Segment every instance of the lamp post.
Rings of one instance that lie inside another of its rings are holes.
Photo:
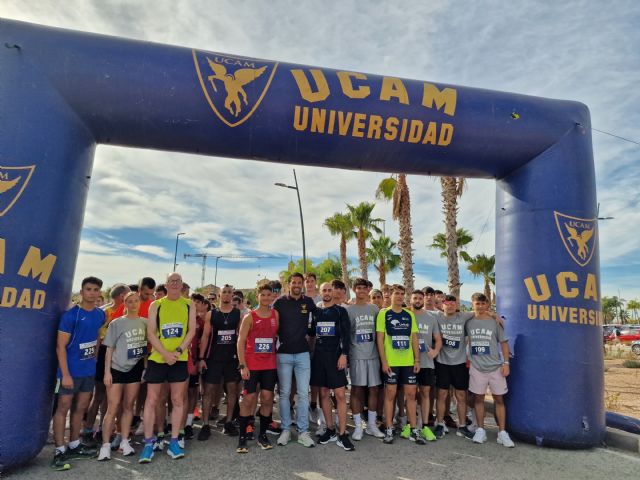
[[[288,185],[283,183],[275,183],[275,185],[280,187],[292,189],[296,191],[298,200],[300,217],[302,237],[303,261],[303,273],[306,274],[306,248],[304,227],[303,214],[301,204],[300,193],[296,173],[294,168],[293,171],[295,186]]]
[[[174,255],[173,271],[175,272],[177,264],[177,253],[179,237],[186,234],[185,232],[178,232],[176,236],[175,248]]]

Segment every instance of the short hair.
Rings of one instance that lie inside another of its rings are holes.
[[[155,291],[158,292],[163,292],[166,294],[167,294],[167,290],[165,284],[160,284],[156,286]]]
[[[197,301],[203,303],[204,303],[205,299],[203,295],[198,293],[192,293],[190,297],[192,301]]]
[[[297,272],[292,272],[294,273],[290,274],[287,280],[287,283],[290,284],[293,278],[299,278],[304,281],[304,277],[301,273]]]
[[[129,284],[128,287],[130,291],[134,292],[138,292],[139,288],[138,284]]]
[[[385,284],[381,286],[381,289],[380,289],[383,294],[386,293],[390,292],[391,288],[391,286],[387,284]]]
[[[474,301],[483,302],[488,302],[488,300],[487,296],[482,293],[474,293],[471,298],[473,302]]]
[[[450,294],[446,295],[444,300],[448,302],[453,302],[457,301],[457,298],[453,295]]]
[[[232,299],[232,301],[235,301],[241,303],[243,300],[240,296],[234,295]]]
[[[271,287],[273,293],[274,292],[280,292],[282,289],[282,285],[280,281],[276,280],[273,280],[269,282],[269,286]]]
[[[366,279],[368,289],[369,288],[373,288],[373,283],[371,281],[367,280]]]
[[[381,290],[377,289],[373,289],[370,293],[369,296],[378,295],[382,296],[382,294]]]
[[[84,278],[81,283],[81,289],[82,287],[83,289],[86,284],[92,284],[97,286],[102,289],[103,284],[102,280],[94,276],[90,276]]]
[[[356,287],[360,286],[364,286],[367,288],[369,288],[368,282],[366,279],[359,277],[361,278],[356,278],[353,283],[353,288],[355,292]]]
[[[304,279],[312,278],[317,281],[317,277],[315,273],[313,272],[308,272],[304,277],[306,278]]]
[[[152,289],[155,289],[156,285],[156,283],[154,279],[150,277],[142,277],[144,278],[140,279],[139,284],[140,288],[145,287]]]
[[[412,295],[419,295],[423,296],[425,295],[423,291],[419,289],[416,289],[412,291]]]
[[[404,286],[400,284],[393,284],[390,288],[390,292],[400,291],[404,294],[406,290]]]
[[[423,291],[425,295],[433,295],[435,294],[435,290],[430,286],[428,286],[423,288]]]
[[[345,290],[346,292],[346,287],[345,283],[341,280],[337,279],[335,279],[331,281],[331,284],[332,288],[337,289]]]
[[[244,300],[244,293],[240,290],[237,289],[233,291],[233,295],[239,297],[243,300]]]
[[[211,304],[209,300],[208,299],[204,299],[203,302],[203,304],[205,304],[207,308],[207,311],[210,311],[211,309]]]
[[[439,290],[434,290],[434,294],[436,295],[440,295],[444,293],[443,291]]]
[[[119,296],[126,292],[130,288],[126,285],[121,283],[117,284],[115,284],[112,288],[110,294],[111,298],[114,299]]]
[[[187,290],[191,288],[189,284],[183,281],[181,291],[183,291]]]
[[[273,292],[273,289],[271,285],[269,284],[262,284],[257,287],[257,292],[260,293],[264,291],[267,291],[271,293]]]

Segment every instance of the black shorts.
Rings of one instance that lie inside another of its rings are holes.
[[[189,389],[196,388],[199,386],[200,382],[200,375],[189,375],[189,383],[188,387]]]
[[[144,370],[144,359],[141,359],[130,371],[126,372],[122,372],[115,369],[111,367],[112,383],[115,384],[126,384],[137,383],[141,382],[142,374]]]
[[[321,387],[332,389],[344,387],[348,384],[346,374],[346,368],[342,370],[338,370],[337,365],[340,353],[335,351],[329,352],[316,350],[311,360],[311,365],[310,386]]]
[[[400,367],[391,367],[393,373],[392,375],[384,374],[383,380],[385,384],[402,386],[405,385],[417,385],[417,374],[413,370],[414,366],[402,366]]]
[[[275,386],[277,382],[277,369],[271,369],[267,370],[250,370],[250,378],[244,382],[244,387],[248,394],[255,393],[259,384],[261,390],[267,390],[272,392],[275,390]]]
[[[171,383],[178,383],[186,381],[189,377],[187,361],[179,361],[172,365],[169,365],[165,363],[159,363],[149,360],[144,377],[145,381],[150,384],[157,384],[166,382]]]
[[[98,382],[103,382],[104,378],[105,362],[107,349],[106,345],[101,344],[99,347],[98,352],[96,359],[96,369],[95,380]]]
[[[417,382],[419,386],[424,387],[433,387],[435,384],[435,370],[430,368],[422,368],[417,375]]]
[[[203,374],[203,381],[208,384],[214,384],[239,382],[241,378],[238,368],[238,362],[237,360],[230,362],[215,362],[211,360],[207,360],[207,367]]]
[[[448,389],[451,385],[457,390],[467,390],[469,385],[469,371],[464,363],[455,365],[448,365],[435,362],[436,384],[439,389]]]

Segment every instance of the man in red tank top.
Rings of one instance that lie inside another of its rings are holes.
[[[239,367],[247,394],[243,397],[240,407],[240,432],[237,453],[247,453],[247,426],[256,409],[257,399],[257,386],[260,385],[261,407],[259,412],[260,420],[260,428],[257,442],[263,450],[271,449],[272,446],[266,434],[267,429],[271,422],[275,386],[277,379],[276,350],[276,341],[279,324],[278,312],[269,307],[272,297],[272,288],[268,285],[263,285],[258,288],[257,298],[259,305],[257,309],[252,311],[243,318],[238,334],[237,347]]]

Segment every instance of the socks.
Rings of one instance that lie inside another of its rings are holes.
[[[249,422],[249,416],[241,416],[243,415],[239,416],[239,436],[242,437],[246,437],[247,430],[247,426]]]
[[[377,417],[377,412],[369,410],[368,413],[368,422],[367,422],[369,426],[374,426],[376,425]]]
[[[60,446],[57,446],[56,449],[56,453],[59,452],[63,454],[66,452],[66,446],[64,445]]]
[[[362,421],[361,414],[359,413],[357,414],[353,414],[353,418],[355,423],[355,426],[361,428],[362,426]]]
[[[266,434],[266,431],[272,420],[271,416],[263,416],[261,413],[259,417],[260,421],[259,434],[262,435]]]
[[[192,426],[193,424],[194,417],[193,413],[187,415],[186,426]]]
[[[69,447],[70,449],[74,449],[78,447],[80,445],[80,441],[79,439],[71,442],[69,442]]]

